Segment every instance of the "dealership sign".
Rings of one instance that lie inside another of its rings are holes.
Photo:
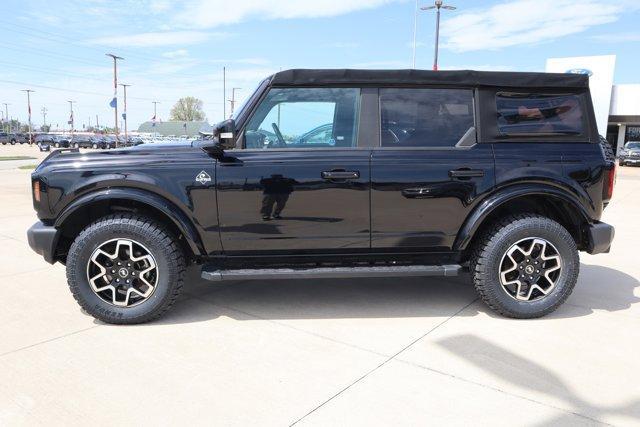
[[[546,68],[547,72],[578,74],[584,74],[589,76],[589,83],[599,134],[606,135],[613,83],[616,55],[605,55],[603,56],[574,57],[558,58],[551,58],[547,59]]]

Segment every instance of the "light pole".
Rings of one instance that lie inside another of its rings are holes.
[[[116,149],[118,146],[118,141],[119,143],[118,137],[119,133],[118,126],[118,120],[117,97],[117,85],[118,87],[117,78],[117,60],[124,60],[124,58],[111,54],[107,53],[106,56],[113,58],[114,83],[114,97],[111,104],[114,109],[114,121],[116,141]]]
[[[73,137],[74,127],[74,119],[73,104],[77,101],[68,100],[67,102],[69,103],[70,107],[70,116],[69,123],[71,127],[71,134]]]
[[[119,85],[123,87],[124,95],[124,107],[123,116],[124,122],[125,140],[125,144],[127,143],[128,139],[127,112],[127,87],[132,86],[129,84],[121,84]]]
[[[43,116],[43,127],[46,127],[46,122],[47,108],[43,106],[41,109],[41,112]]]
[[[6,132],[9,133],[11,132],[11,122],[9,118],[8,111],[8,105],[11,105],[8,103],[3,103],[3,104],[5,107],[5,117],[8,124],[7,127],[8,131]]]
[[[230,100],[229,99],[230,105],[230,117],[232,116],[234,112],[235,102],[235,96],[236,90],[241,90],[242,88],[237,87],[233,87],[232,90],[232,96]]]
[[[36,91],[29,89],[23,89],[25,90],[20,90],[27,93],[28,108],[28,126],[29,144],[33,143],[32,142],[32,131],[31,112],[30,97],[30,93]]]
[[[154,105],[154,114],[153,119],[154,135],[154,139],[157,135],[156,127],[157,115],[157,104],[161,102],[156,101],[152,101],[152,102]]]
[[[435,49],[433,69],[434,71],[438,71],[438,59],[439,37],[440,11],[442,9],[451,10],[455,10],[456,7],[444,4],[442,0],[435,0],[434,6],[422,7],[421,10],[429,10],[436,9],[436,22],[435,45]]]

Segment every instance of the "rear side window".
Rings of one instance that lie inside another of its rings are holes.
[[[473,105],[473,91],[468,89],[423,89],[401,88],[386,88],[380,90],[381,128],[381,147],[453,147],[474,124]]]
[[[498,132],[500,136],[525,136],[548,135],[582,135],[584,130],[583,110],[579,95],[571,94],[530,94],[501,92],[496,94],[496,100]]]

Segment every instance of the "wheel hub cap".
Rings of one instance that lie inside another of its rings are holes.
[[[560,277],[562,269],[561,258],[558,251],[553,244],[542,238],[533,237],[520,240],[511,246],[504,255],[501,261],[499,275],[502,288],[509,296],[519,301],[533,301],[543,298],[553,290]]]
[[[93,292],[104,301],[112,305],[120,307],[131,307],[142,303],[152,295],[158,282],[158,269],[155,259],[149,250],[142,244],[132,239],[121,238],[113,239],[103,243],[94,250],[87,265],[87,278]]]

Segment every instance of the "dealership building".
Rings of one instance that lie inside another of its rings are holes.
[[[640,84],[623,84],[619,85],[613,85],[612,90],[606,135],[608,141],[615,147],[617,152],[629,141],[640,141]]]
[[[549,58],[546,64],[546,71],[549,72],[589,74],[589,84],[599,133],[607,138],[618,154],[627,141],[640,141],[640,84],[613,84],[616,55],[602,55],[600,56]]]

